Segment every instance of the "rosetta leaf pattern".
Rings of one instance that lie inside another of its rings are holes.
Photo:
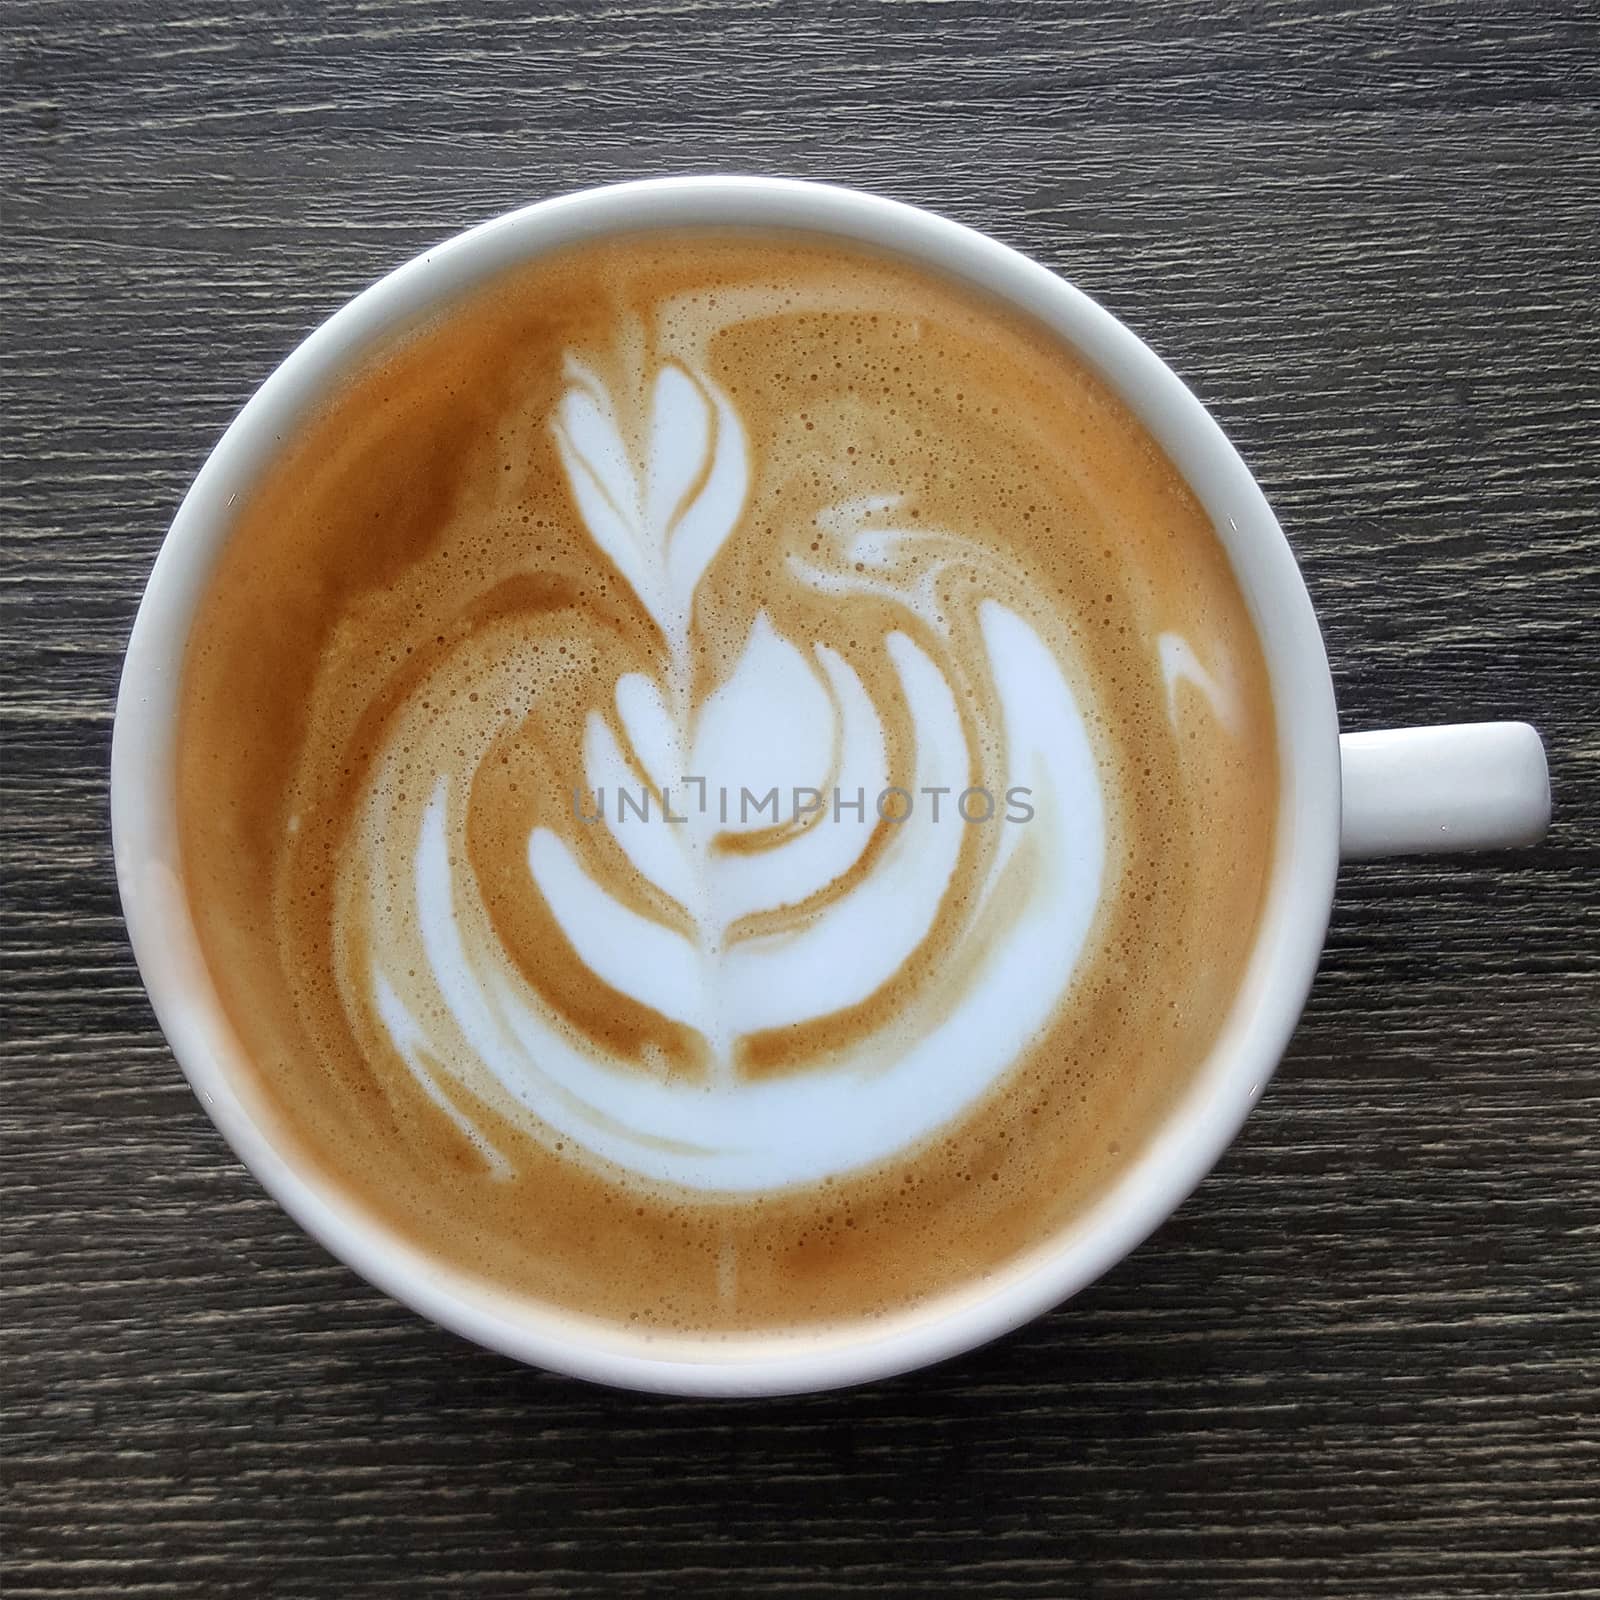
[[[899,496],[858,497],[817,515],[816,561],[792,550],[777,581],[889,603],[903,623],[876,636],[853,620],[846,649],[784,633],[779,589],[708,683],[695,681],[701,638],[713,625],[705,581],[744,517],[752,470],[745,430],[723,390],[689,362],[637,366],[643,330],[625,326],[613,361],[570,359],[549,426],[578,517],[661,638],[648,669],[624,672],[585,712],[574,750],[539,745],[531,757],[554,783],[579,775],[611,802],[530,830],[524,867],[564,943],[598,983],[703,1037],[706,1073],[674,1071],[677,1053],[650,1042],[625,1058],[604,1030],[586,1031],[543,985],[543,964],[508,949],[497,908],[509,885],[480,881],[465,840],[480,770],[501,734],[487,721],[465,747],[438,730],[430,684],[398,710],[397,741],[366,790],[368,850],[354,853],[338,893],[360,899],[383,942],[341,953],[342,987],[367,986],[366,1008],[424,1092],[504,1176],[512,1172],[475,1113],[480,1104],[562,1151],[703,1192],[755,1193],[861,1169],[934,1133],[978,1101],[1048,1024],[1093,925],[1106,863],[1106,830],[1095,749],[1060,663],[1028,622],[990,598],[977,604],[982,651],[967,672],[945,651],[938,572],[993,567],[994,553],[952,532],[895,525]],[[739,1040],[860,1007],[916,963],[948,904],[952,915],[936,982],[898,997],[888,1025],[854,1029],[792,1073],[744,1073]],[[888,826],[874,804],[892,780],[886,719],[896,731],[893,781],[920,795],[954,795],[983,780],[1027,787],[1037,824],[988,842],[924,806]],[[863,796],[859,814],[829,806],[826,816],[739,814],[743,796],[804,787],[822,798]],[[1167,647],[1162,659],[1174,700],[1229,688],[1228,668]],[[515,649],[485,666],[484,699],[521,704],[528,660]],[[410,887],[415,916],[397,917],[390,839],[415,838]],[[436,752],[439,776],[431,792],[399,777],[424,749]],[[614,800],[620,789],[651,797],[651,819],[626,818]],[[688,775],[699,775],[709,804],[696,805]]]
[[[570,845],[547,827],[533,831],[528,867],[562,931],[597,977],[642,1004],[700,1030],[722,1060],[739,1034],[804,1021],[818,989],[854,1005],[884,981],[928,934],[959,846],[959,833],[917,820],[900,828],[876,872],[835,896],[809,927],[782,935],[741,936],[741,920],[801,903],[841,882],[861,860],[879,823],[872,798],[855,813],[796,821],[792,798],[800,790],[876,797],[890,781],[882,718],[853,666],[823,644],[806,651],[781,635],[762,611],[721,683],[696,707],[688,699],[688,643],[696,588],[737,525],[749,489],[745,431],[727,398],[709,377],[670,363],[660,368],[631,412],[644,450],[630,452],[624,407],[590,366],[569,357],[569,385],[551,422],[578,510],[596,544],[633,588],[670,645],[665,680],[635,671],[617,679],[613,708],[589,712],[583,740],[583,771],[591,792],[614,797],[600,808],[610,838],[637,875],[671,904],[670,924],[645,916],[611,892]],[[960,720],[941,668],[904,635],[883,641],[916,724],[919,780],[961,788],[970,778]],[[715,799],[676,825],[625,815],[615,796],[648,791],[661,809],[675,785],[680,809],[689,803],[683,778],[692,771]],[[757,848],[718,849],[717,839],[741,833],[763,836]],[[768,795],[783,796],[783,814],[745,808]]]

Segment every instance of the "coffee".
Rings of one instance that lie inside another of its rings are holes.
[[[522,266],[395,335],[298,427],[242,504],[196,620],[182,690],[177,790],[185,880],[201,945],[267,1123],[360,1205],[451,1265],[556,1309],[658,1337],[852,1325],[982,1281],[1048,1242],[1126,1165],[1197,1070],[1227,1013],[1249,955],[1272,854],[1278,781],[1271,693],[1248,611],[1206,514],[1140,423],[1070,350],[1021,316],[919,268],[804,235],[686,231],[596,242]]]

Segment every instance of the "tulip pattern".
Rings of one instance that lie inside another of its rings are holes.
[[[464,843],[485,746],[454,749],[422,792],[380,763],[367,797],[367,839],[413,841],[401,887],[376,865],[353,880],[383,938],[343,955],[348,984],[418,1081],[494,1165],[501,1157],[470,1111],[486,1103],[566,1153],[690,1190],[744,1193],[815,1181],[877,1162],[935,1133],[991,1090],[1050,1021],[1090,930],[1106,869],[1106,812],[1093,747],[1061,661],[1021,612],[989,597],[975,602],[977,650],[963,667],[943,641],[929,574],[956,560],[981,570],[987,557],[955,532],[894,530],[892,499],[839,507],[819,534],[846,544],[848,558],[826,573],[792,562],[784,582],[880,598],[893,621],[852,660],[836,639],[795,636],[764,606],[709,692],[693,692],[698,594],[721,554],[743,536],[753,473],[751,445],[736,407],[708,372],[668,359],[622,396],[587,361],[568,356],[564,390],[549,425],[577,517],[660,637],[659,670],[619,673],[583,715],[574,761],[590,804],[550,815],[527,833],[524,881],[495,891],[533,895],[576,960],[609,992],[701,1040],[702,1071],[656,1072],[575,1025],[508,952]],[[746,1070],[748,1041],[843,1017],[856,1020],[801,1070],[768,1076]],[[954,798],[981,785],[994,803],[1013,787],[1029,795],[1027,822],[963,818]],[[877,1004],[922,955],[937,949],[941,979],[910,986],[902,1008]],[[905,795],[945,794],[946,805],[885,815],[877,800],[892,787]],[[594,829],[633,876],[624,884],[597,868]],[[395,736],[408,749],[426,735],[423,710],[406,708]],[[908,576],[895,551],[910,539],[933,554]],[[615,797],[645,795],[649,815],[625,814]],[[750,811],[750,801],[776,794],[783,808]],[[793,796],[819,797],[802,815],[789,815]]]

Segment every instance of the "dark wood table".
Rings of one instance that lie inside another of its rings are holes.
[[[4,111],[5,244],[5,1283],[7,1596],[928,1594],[1271,1597],[1596,1595],[1597,1113],[1600,1109],[1600,322],[1600,34],[1593,5],[1306,3],[777,3],[773,0],[466,0],[463,5],[263,0],[11,0]],[[1558,812],[1547,846],[1526,855],[1370,865],[1345,872],[1322,974],[1284,1068],[1237,1146],[1174,1221],[1100,1284],[1026,1331],[938,1370],[832,1397],[723,1405],[631,1397],[523,1369],[444,1334],[389,1302],[299,1234],[231,1157],[183,1083],[145,1002],[117,912],[106,817],[106,767],[119,658],[144,578],[176,502],[229,416],[279,357],[360,285],[437,238],[524,200],[624,176],[742,169],[833,178],[943,209],[1058,267],[1148,338],[1215,409],[1281,513],[1322,613],[1347,726],[1527,715],[1548,737]]]

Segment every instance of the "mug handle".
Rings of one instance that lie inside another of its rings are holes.
[[[1348,861],[1397,854],[1467,851],[1530,845],[1544,837],[1552,811],[1545,749],[1536,730],[1524,722],[1488,722],[1375,731],[1341,735],[1342,801],[1341,856]]]

